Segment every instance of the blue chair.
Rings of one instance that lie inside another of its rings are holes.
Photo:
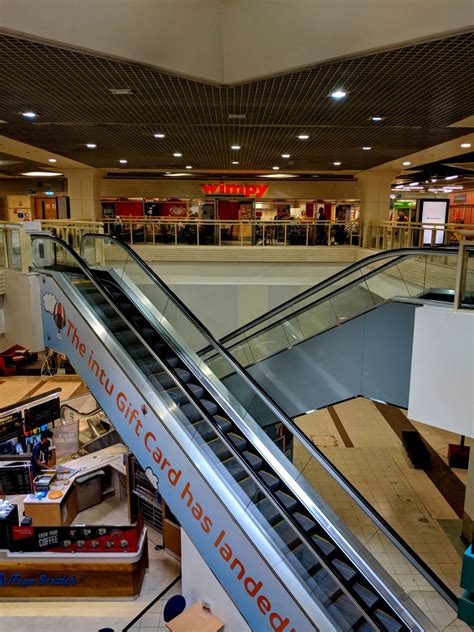
[[[186,602],[185,598],[181,595],[175,595],[169,599],[165,605],[163,613],[163,618],[166,623],[170,621],[176,617],[184,611],[186,607]]]

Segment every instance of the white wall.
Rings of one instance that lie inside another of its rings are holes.
[[[205,600],[211,605],[212,613],[225,623],[225,632],[251,632],[249,627],[202,557],[182,528],[181,531],[181,554],[182,592],[188,605]]]
[[[474,438],[474,313],[465,310],[457,311],[447,308],[424,307],[416,310],[415,320],[408,417],[414,420],[419,421],[463,435]]]
[[[44,350],[43,333],[40,304],[39,277],[37,274],[25,274],[12,270],[6,269],[5,273],[6,291],[3,304],[5,328],[5,334],[1,341],[2,349],[6,349],[14,344],[19,344],[33,351]]]
[[[0,7],[3,28],[64,44],[144,63],[177,73],[218,82],[234,83],[299,67],[315,64],[330,59],[437,35],[472,25],[472,0],[119,0],[40,0],[1,0]]]

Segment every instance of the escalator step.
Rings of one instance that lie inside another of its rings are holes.
[[[264,471],[260,471],[259,474],[267,486],[273,491],[278,488],[278,487],[280,483],[279,479],[272,474],[268,472]]]
[[[118,315],[116,310],[109,304],[103,304],[98,307],[98,309],[103,316],[107,319],[111,319],[115,317]],[[94,305],[94,303],[91,304]]]
[[[305,515],[299,512],[295,512],[293,516],[305,532],[307,535],[311,532],[317,527],[317,523],[313,520]]]
[[[126,330],[124,331],[114,332],[115,337],[119,341],[121,345],[127,348],[131,345],[136,344],[140,344],[139,340],[133,331]]]
[[[217,438],[216,432],[213,429],[208,422],[204,420],[200,420],[192,424],[192,426],[195,430],[201,437],[207,443]]]
[[[166,362],[171,368],[175,368],[177,367],[179,363],[179,359],[175,356],[169,356],[164,358]]]
[[[178,386],[173,388],[167,389],[168,393],[177,404],[182,404],[188,402],[189,398],[186,393],[182,391]],[[188,387],[196,398],[200,398],[204,393],[204,389],[196,384],[188,384]]]
[[[257,471],[262,468],[263,464],[263,459],[258,456],[248,451],[243,451],[243,453],[242,453],[247,460],[249,462],[253,469]]]
[[[123,330],[128,329],[128,326],[121,318],[117,317],[110,320],[106,323],[106,324],[109,330],[116,332]]]
[[[220,439],[216,438],[215,440],[211,441],[207,444],[208,446],[219,459],[220,461],[224,461],[229,458],[230,454],[231,454],[226,445]]]
[[[155,360],[151,355],[148,349],[144,345],[139,344],[127,350],[132,357],[137,360],[148,360],[152,362]]]
[[[200,403],[211,416],[216,414],[218,410],[218,405],[214,402],[204,399],[200,399]]]
[[[342,614],[344,620],[352,626],[354,624],[360,620],[361,612],[354,602],[350,599],[347,595],[343,594],[327,608],[330,613],[335,613]]]
[[[218,425],[222,432],[226,433],[230,431],[232,427],[232,422],[219,415],[214,415],[214,419],[217,425]]]
[[[380,610],[376,610],[374,614],[375,614],[376,618],[381,622],[387,632],[399,632],[403,629],[403,625],[399,620],[395,619],[388,614]]]
[[[247,440],[243,437],[233,432],[229,432],[227,436],[238,449],[240,452],[244,450],[247,446]]]
[[[294,498],[283,491],[279,490],[280,491],[276,491],[276,496],[288,511],[291,512],[298,506],[298,503],[295,498]]]
[[[188,403],[181,406],[180,409],[186,416],[191,422],[196,422],[200,420],[202,420],[202,416],[200,412],[197,410],[193,404]]]
[[[369,609],[372,609],[375,604],[379,598],[377,594],[361,584],[355,583],[353,587],[355,592],[360,596]]]
[[[256,503],[256,507],[269,523],[272,526],[281,521],[281,514],[268,498],[264,498],[261,502]]]
[[[275,532],[277,533],[289,549],[292,550],[296,548],[301,542],[297,534],[293,529],[287,522],[283,520],[278,524],[274,528]]]
[[[338,550],[334,544],[323,536],[318,534],[314,534],[311,538],[319,550],[327,557],[333,556]]]
[[[259,486],[250,476],[238,482],[239,484],[246,494],[250,499],[255,499],[259,494],[263,495]]]
[[[247,477],[247,473],[240,463],[235,457],[231,457],[231,458],[223,462],[223,464],[235,480],[239,482],[240,481]]]
[[[162,370],[158,363],[154,362],[150,363],[151,367],[156,366],[157,372],[153,371],[154,375],[151,376],[158,381],[163,388],[167,389],[175,387],[175,382],[172,377]],[[174,372],[180,381],[184,383],[188,383],[192,377],[190,372],[186,370],[179,368],[175,368]]]
[[[338,570],[346,581],[352,581],[357,575],[357,571],[352,567],[343,561],[336,558],[333,562],[333,566]]]
[[[304,568],[308,571],[309,575],[313,575],[319,571],[322,568],[318,560],[313,552],[306,546],[303,543],[293,551],[293,555]]]

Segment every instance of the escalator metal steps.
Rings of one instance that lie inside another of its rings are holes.
[[[247,440],[243,437],[233,432],[228,432],[227,436],[237,448],[241,453],[247,446]]]
[[[280,523],[274,526],[274,529],[277,534],[286,545],[290,551],[294,550],[301,542],[301,541],[292,527],[286,522],[282,520]]]
[[[236,481],[239,482],[245,479],[252,480],[248,478],[247,473],[240,463],[235,457],[232,457],[223,462],[223,464]]]
[[[182,404],[187,402],[188,398],[185,392],[184,392],[178,387],[166,389],[168,393],[177,404]],[[202,387],[192,383],[187,386],[193,393],[196,398],[201,398],[204,394],[204,390]]]

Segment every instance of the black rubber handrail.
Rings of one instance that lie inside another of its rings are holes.
[[[366,266],[379,261],[395,257],[393,266],[410,256],[423,255],[452,254],[458,251],[458,247],[430,247],[428,248],[405,248],[395,249],[374,254],[359,261],[347,267],[315,285],[307,289],[252,320],[230,333],[220,338],[220,342],[224,344],[264,322],[270,318],[281,313],[286,309],[294,306],[301,301],[314,295],[327,287]],[[201,354],[209,351],[211,347],[201,350]],[[280,321],[276,321],[271,325],[276,325]],[[309,308],[311,304],[304,306]]]
[[[83,254],[84,241],[89,237],[111,242],[126,252],[138,265],[182,311],[208,341],[210,345],[218,349],[228,362],[245,382],[251,387],[277,417],[292,433],[308,451],[338,483],[373,522],[405,557],[411,562],[420,573],[439,593],[453,609],[457,611],[458,599],[454,593],[432,570],[422,559],[398,534],[329,459],[308,438],[269,395],[261,388],[253,378],[227,350],[197,318],[162,279],[148,266],[130,246],[116,237],[94,233],[85,233],[81,241],[81,254]],[[458,249],[445,247],[446,248],[412,249],[400,249],[389,251],[398,255],[431,254],[448,254]],[[387,258],[387,253],[378,253],[372,257],[372,261]],[[330,278],[332,279],[344,274],[344,270]]]

